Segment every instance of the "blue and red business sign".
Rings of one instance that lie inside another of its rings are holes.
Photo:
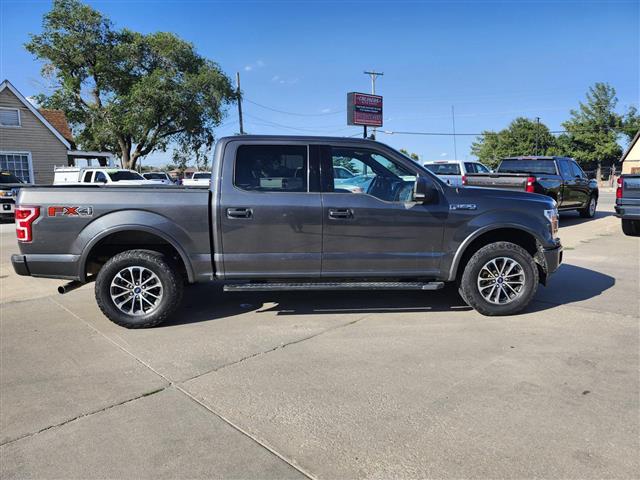
[[[383,126],[383,97],[375,95],[355,92],[349,92],[347,96],[347,115],[348,125],[355,125],[379,127]]]

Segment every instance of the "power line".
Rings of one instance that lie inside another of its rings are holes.
[[[259,103],[245,98],[244,100],[247,102],[262,108],[279,113],[289,115],[305,117],[322,116],[326,116],[340,114],[345,112],[347,110],[341,110],[332,112],[316,113],[302,113],[290,112],[273,108]]]

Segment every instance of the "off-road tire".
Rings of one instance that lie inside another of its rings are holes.
[[[596,212],[597,208],[597,197],[596,197],[592,195],[589,200],[588,204],[583,208],[578,210],[580,217],[585,218],[591,218],[595,217]],[[591,210],[591,202],[595,203],[593,210]]]
[[[630,236],[640,236],[640,220],[622,219],[622,229],[624,234]]]
[[[539,275],[538,268],[530,253],[518,245],[508,242],[497,242],[485,246],[478,250],[470,259],[464,268],[460,284],[459,293],[463,300],[480,313],[487,316],[500,316],[518,313],[528,305],[536,293],[539,281]],[[521,265],[525,280],[522,293],[510,303],[499,305],[491,303],[480,294],[477,281],[480,271],[485,264],[491,260],[500,257],[505,257],[515,260]]]
[[[183,279],[173,264],[161,253],[149,250],[138,249],[125,251],[116,255],[107,261],[98,272],[95,285],[95,295],[98,306],[107,318],[118,325],[132,329],[153,327],[162,323],[177,309],[181,302],[183,293]],[[126,314],[117,308],[111,297],[110,291],[113,278],[125,267],[141,266],[153,272],[159,279],[162,285],[162,298],[158,306],[150,314],[135,316]]]

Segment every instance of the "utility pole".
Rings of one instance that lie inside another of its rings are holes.
[[[366,74],[370,76],[371,80],[371,94],[375,96],[375,83],[378,76],[383,76],[384,74],[383,72],[369,71],[365,71],[364,74]],[[372,134],[372,139],[374,139],[375,141],[376,135],[376,129],[374,126]],[[365,139],[366,137],[366,125],[364,131]]]
[[[457,153],[457,144],[456,135],[455,116],[454,107],[453,105],[451,106],[452,116],[453,132],[454,152],[454,159],[458,160]]]
[[[535,153],[536,157],[538,155],[539,139],[539,134],[540,118],[538,117],[536,117],[536,126],[535,145]]]
[[[240,75],[238,71],[236,74],[237,88],[236,92],[237,94],[238,108],[239,122],[240,134],[244,136],[243,122],[242,105],[242,101],[240,83]]]

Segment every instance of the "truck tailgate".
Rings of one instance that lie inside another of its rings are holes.
[[[467,186],[483,187],[488,188],[493,188],[509,190],[525,191],[529,175],[525,174],[489,173],[491,174],[471,173],[467,175]]]

